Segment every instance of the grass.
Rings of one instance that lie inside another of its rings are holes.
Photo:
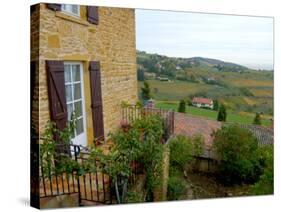
[[[197,96],[201,96],[204,94],[213,99],[217,99],[221,103],[223,103],[231,110],[239,112],[244,111],[253,112],[262,112],[265,114],[271,113],[273,106],[273,90],[272,83],[270,87],[270,82],[266,81],[262,83],[256,79],[257,84],[253,86],[255,80],[241,80],[241,85],[247,82],[249,83],[249,90],[256,96],[248,97],[240,94],[239,87],[231,87],[235,84],[238,84],[238,79],[239,74],[229,73],[228,77],[225,80],[233,83],[227,83],[228,87],[223,87],[215,85],[206,84],[202,83],[196,83],[176,80],[171,82],[165,82],[157,80],[147,80],[150,85],[152,94],[154,99],[158,101],[178,101],[182,99],[186,99],[193,95]],[[142,85],[142,82],[138,82],[139,92]],[[215,74],[219,74],[216,71]]]
[[[206,92],[212,88],[212,86],[210,85],[187,82],[182,81],[164,82],[157,80],[148,80],[149,83],[151,88],[152,92],[154,98],[160,100],[177,100],[185,98],[189,95],[192,94],[200,92]],[[139,82],[139,91],[142,84],[142,82]],[[159,91],[155,92],[155,90],[156,89]]]
[[[255,114],[251,113],[240,114],[232,112],[228,112],[227,115],[227,122],[239,123],[244,124],[252,124]],[[199,108],[191,106],[187,106],[186,109],[186,114],[194,115],[195,116],[204,117],[213,120],[217,120],[217,111]],[[178,103],[176,102],[171,102],[157,101],[156,103],[156,107],[164,109],[172,109],[176,111],[178,110]],[[263,126],[267,126],[271,125],[271,121],[270,121],[269,117],[262,119],[262,124]]]

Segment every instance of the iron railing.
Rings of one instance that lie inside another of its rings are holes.
[[[127,124],[127,125],[131,124],[136,120],[149,115],[158,115],[163,118],[164,122],[164,133],[163,138],[166,142],[174,133],[174,111],[172,110],[165,110],[160,108],[148,107],[140,107],[136,105],[126,105],[126,106],[122,108],[122,124]]]
[[[93,162],[95,167],[95,171],[89,171],[82,174],[77,174],[78,170],[74,170],[69,173],[64,172],[62,173],[56,173],[55,171],[46,173],[42,165],[40,165],[39,179],[40,189],[40,198],[53,197],[61,195],[65,195],[78,194],[79,200],[79,205],[83,205],[83,201],[89,201],[94,203],[98,203],[107,204],[112,203],[111,193],[110,189],[111,181],[110,177],[102,171],[101,165],[99,160],[95,159]],[[67,149],[69,150],[68,156],[70,160],[76,161],[78,164],[82,164],[86,162],[90,155],[90,153],[86,151],[81,150],[83,147],[77,145],[67,144],[69,145],[61,144],[56,144],[56,148]],[[53,156],[53,163],[55,167],[55,158],[60,156],[60,153]]]

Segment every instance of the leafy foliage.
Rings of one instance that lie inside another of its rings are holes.
[[[261,156],[261,158],[264,164],[264,169],[263,173],[260,178],[258,182],[255,183],[252,187],[252,193],[256,195],[260,195],[273,194],[274,186],[274,179],[273,152],[273,145],[268,145],[270,146],[267,146],[260,148],[259,152]]]
[[[142,95],[141,93],[143,100],[148,100],[152,97],[149,83],[146,81],[144,81],[144,87],[141,88],[141,89]]]
[[[74,132],[75,126],[76,128],[75,118],[73,118],[72,121],[68,122],[66,127],[62,130],[58,130],[54,122],[49,121],[45,127],[43,135],[41,139],[40,150],[40,165],[43,173],[41,174],[44,176],[49,176],[54,173],[59,174],[64,172],[68,173],[72,173],[73,170],[78,170],[79,166],[76,162],[72,160],[69,154],[69,144],[71,143],[71,139]],[[57,148],[59,142],[61,148]]]
[[[140,156],[141,152],[141,144],[139,141],[140,137],[140,133],[137,129],[133,128],[131,128],[128,132],[124,132],[124,131],[120,129],[118,130],[113,134],[111,134],[110,138],[114,143],[113,149],[112,150],[110,154],[112,162],[113,160],[115,164],[111,164],[109,171],[111,176],[113,177],[113,180],[117,180],[118,175],[120,175],[127,178],[130,176],[131,172],[130,164]]]
[[[217,99],[216,99],[214,100],[213,101],[213,110],[218,111],[219,109],[219,103]]]
[[[224,183],[232,185],[236,183],[253,183],[257,181],[259,177],[262,172],[262,168],[258,152],[258,144],[257,140],[250,131],[247,130],[236,125],[231,125],[227,126],[224,126],[214,134],[214,146],[218,157],[220,161],[219,168],[218,176],[220,180]]]
[[[127,196],[127,202],[130,203],[140,203],[144,201],[143,196],[143,194],[142,193],[138,193],[133,191],[128,191]]]
[[[200,156],[203,152],[204,142],[202,136],[198,135],[191,137],[187,137],[182,135],[178,135],[171,140],[169,144],[170,152],[170,159],[169,174],[168,187],[168,191],[167,195],[169,200],[178,200],[186,191],[186,187],[185,180],[183,177],[183,173],[185,170],[185,165],[194,159],[194,156]]]
[[[222,104],[221,103],[219,110],[217,118],[218,121],[222,121],[225,122],[227,117],[226,107]]]
[[[160,178],[162,170],[163,150],[163,146],[161,142],[161,138],[163,133],[163,120],[157,115],[148,115],[135,121],[130,129],[124,131],[120,129],[110,135],[110,140],[112,140],[114,145],[108,155],[106,155],[98,151],[93,149],[91,153],[91,157],[87,160],[91,163],[91,158],[98,158],[101,162],[104,172],[110,175],[115,186],[115,191],[118,203],[123,203],[126,201],[134,201],[135,195],[129,192],[129,196],[127,196],[128,192],[128,180],[132,172],[131,165],[133,161],[137,161],[143,164],[146,175],[146,192],[148,197],[147,201],[152,201],[153,199],[152,191],[160,182]]]
[[[203,152],[204,143],[203,138],[199,135],[198,135],[191,137],[187,137],[182,135],[178,135],[171,140],[169,144],[170,152],[170,166],[173,167],[177,167],[180,171],[184,171],[184,168],[187,163],[192,160],[194,156],[200,156]]]
[[[178,110],[178,112],[185,113],[186,109],[186,104],[184,100],[180,100]]]
[[[141,119],[136,120],[134,124],[133,123],[133,128],[143,131],[143,140],[141,141],[142,145],[142,153],[139,159],[143,165],[146,173],[146,177],[145,188],[147,193],[146,200],[149,201],[153,201],[153,191],[161,182],[162,165],[164,148],[161,142],[161,139],[164,132],[163,125],[164,125],[163,121],[161,117],[157,115],[149,115],[145,116]]]
[[[179,200],[182,195],[185,194],[186,190],[186,185],[184,179],[180,178],[181,177],[171,176],[173,177],[169,177],[168,184],[167,194],[168,200]]]
[[[260,113],[256,113],[255,117],[253,121],[253,124],[257,125],[261,125],[261,118]]]
[[[170,152],[170,165],[173,166],[178,167],[182,172],[184,169],[185,164],[192,159],[192,145],[191,140],[184,136],[180,135],[172,139],[169,144]]]

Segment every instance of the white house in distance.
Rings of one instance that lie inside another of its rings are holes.
[[[194,97],[192,101],[192,105],[196,107],[205,108],[213,109],[214,105],[213,104],[213,100],[211,99],[199,97]]]

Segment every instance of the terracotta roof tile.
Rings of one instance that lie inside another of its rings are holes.
[[[198,97],[194,97],[192,101],[192,102],[196,103],[211,104],[212,104],[212,99]]]
[[[175,113],[175,134],[177,135],[182,134],[180,135],[193,136],[199,134],[201,134],[204,138],[206,148],[210,148],[211,147],[213,142],[213,138],[212,135],[214,131],[221,128],[221,123],[217,121],[211,120],[204,118],[197,117],[181,113]]]

